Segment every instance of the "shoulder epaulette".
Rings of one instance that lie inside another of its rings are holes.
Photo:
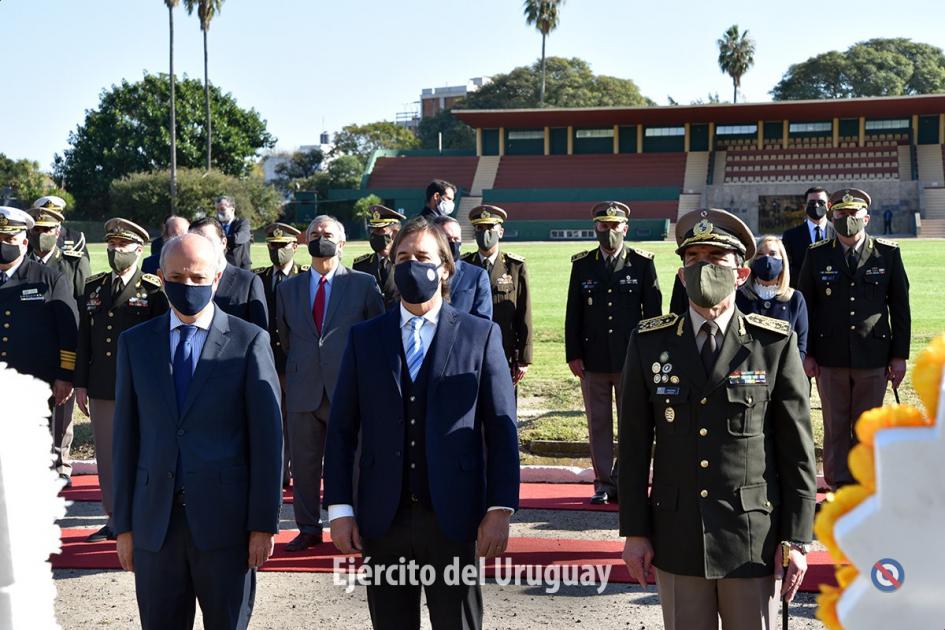
[[[357,257],[353,260],[353,264],[355,264],[368,260],[374,255],[371,253],[367,253]]]
[[[62,250],[62,254],[69,257],[74,258],[79,258],[83,257],[83,253],[81,251],[69,250]]]
[[[745,316],[746,321],[751,324],[758,327],[787,336],[791,334],[792,328],[789,322],[779,319],[764,316],[753,313]]]
[[[655,254],[651,252],[633,247],[628,247],[628,250],[638,255],[651,260],[655,259]]]
[[[505,256],[509,259],[518,262],[525,262],[525,257],[511,252],[505,252]]]
[[[258,268],[253,268],[252,271],[255,274],[260,274],[265,272],[270,267],[256,267]]]
[[[110,272],[102,272],[91,276],[86,279],[86,284],[89,284],[98,281],[102,279],[110,274]]]
[[[477,254],[479,252],[467,252],[461,256],[461,260],[468,262],[475,262],[474,258]]]
[[[884,238],[876,237],[874,242],[894,248],[898,248],[899,246],[898,242],[892,241]]]
[[[157,275],[146,273],[142,275],[142,281],[153,286],[157,288],[161,288],[162,284],[161,280]]]
[[[678,315],[670,313],[671,314],[664,315],[643,320],[640,321],[637,327],[637,331],[641,333],[650,332],[671,327],[675,324],[679,317]]]
[[[594,250],[588,250],[586,251],[580,252],[576,254],[571,257],[571,262],[573,263],[584,258],[590,254]]]
[[[311,266],[309,265],[300,265],[299,271],[301,272],[305,272],[309,271]]]
[[[814,249],[834,242],[834,240],[832,239],[824,239],[822,240],[817,242],[810,245],[808,249]]]

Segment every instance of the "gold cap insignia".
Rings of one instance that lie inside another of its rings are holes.
[[[376,210],[373,213],[373,220],[377,221],[378,220],[380,219],[380,212]]]
[[[0,226],[5,226],[8,224],[8,220],[6,216],[2,215],[0,215]]]
[[[844,195],[842,199],[843,203],[848,203],[852,202],[855,198],[850,194],[848,193]]]
[[[284,233],[283,232],[281,228],[277,228],[273,231],[272,235],[275,237],[282,237]]]
[[[480,213],[480,218],[485,219],[487,219],[491,217],[491,215],[488,210],[482,210],[481,215]]]
[[[709,234],[713,232],[714,227],[712,223],[706,219],[703,219],[694,226],[693,231],[694,236],[703,236]]]
[[[45,204],[41,207],[46,208],[56,208],[56,204],[51,200],[47,200]]]
[[[617,209],[612,206],[607,208],[606,212],[607,216],[616,216],[617,214]]]

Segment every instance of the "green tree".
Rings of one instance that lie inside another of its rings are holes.
[[[319,148],[313,148],[307,151],[297,151],[275,167],[274,172],[276,176],[273,183],[277,188],[285,194],[296,190],[296,184],[313,176],[317,173],[324,159],[324,153]]]
[[[364,164],[356,155],[343,155],[336,158],[329,163],[327,169],[329,177],[329,187],[337,189],[352,189],[359,188],[364,169]]]
[[[751,67],[754,63],[755,43],[749,36],[749,31],[740,32],[737,24],[728,28],[721,39],[716,42],[719,48],[718,64],[722,72],[729,75],[732,79],[733,85],[733,103],[737,103],[737,95],[741,82],[741,78]]]
[[[45,195],[56,195],[62,197],[67,203],[67,208],[71,210],[74,205],[74,200],[71,194],[59,188],[50,176],[40,170],[39,163],[26,159],[15,160],[0,152],[0,204],[13,206],[24,209],[29,208],[35,200]]]
[[[376,195],[371,194],[357,200],[354,204],[353,209],[353,215],[354,217],[365,221],[370,215],[370,206],[382,204],[382,199]]]
[[[945,53],[939,48],[928,44],[918,43],[905,38],[869,40],[855,44],[843,52],[831,51],[812,57],[801,63],[792,65],[771,92],[775,100],[819,99],[927,94],[945,92]]]
[[[240,215],[248,219],[255,229],[276,219],[281,211],[282,202],[279,194],[270,186],[265,185],[260,176],[234,177],[215,170],[207,172],[199,168],[181,168],[178,174],[178,212],[189,219],[206,214],[212,214],[215,200],[223,194],[234,197]],[[150,171],[132,174],[112,182],[110,188],[111,205],[115,213],[127,218],[143,226],[157,227],[167,213],[169,198],[163,171]]]
[[[177,170],[176,121],[176,104],[174,62],[174,28],[173,11],[179,4],[180,0],[164,0],[169,12],[169,59],[170,111],[169,117],[170,153],[170,191],[171,211],[174,212],[176,208],[176,174]]]
[[[206,168],[208,172],[211,168],[212,140],[212,121],[210,103],[210,90],[208,74],[208,33],[212,19],[221,11],[224,0],[184,0],[188,14],[192,15],[196,7],[203,38],[204,68],[204,75],[206,134],[207,138],[206,147]]]
[[[86,112],[85,120],[69,137],[70,147],[54,160],[54,172],[60,184],[75,194],[81,212],[90,218],[104,217],[109,211],[109,186],[112,181],[133,173],[168,168],[168,130],[164,123],[166,113],[163,106],[168,96],[168,80],[163,76],[146,74],[142,80],[134,83],[123,80],[121,84],[102,92],[98,108]],[[275,140],[266,129],[266,123],[255,110],[241,108],[232,96],[211,85],[211,106],[216,129],[213,139],[213,166],[229,175],[242,176],[251,173],[257,151],[274,146]],[[177,152],[182,167],[197,168],[202,167],[206,137],[202,110],[204,93],[202,82],[186,77],[176,85],[179,110]]]
[[[356,156],[365,164],[373,152],[378,149],[399,150],[415,149],[419,143],[416,137],[406,128],[389,121],[379,121],[362,125],[351,124],[343,127],[341,131],[335,134],[335,153],[352,155]]]
[[[541,78],[539,92],[539,106],[543,106],[545,101],[545,87],[546,37],[559,26],[560,18],[560,8],[564,0],[524,0],[524,13],[527,25],[533,25],[541,33],[542,41],[540,68]]]
[[[439,149],[439,134],[442,133],[443,149],[462,149],[466,150],[475,148],[475,132],[468,126],[455,118],[449,110],[442,110],[435,115],[421,119],[418,129],[418,135],[422,149]]]

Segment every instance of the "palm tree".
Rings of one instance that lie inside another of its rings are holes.
[[[718,63],[721,70],[733,79],[733,103],[737,101],[737,95],[741,82],[741,78],[750,68],[754,64],[755,42],[748,37],[748,29],[740,34],[738,24],[731,26],[717,42],[719,49]]]
[[[534,25],[542,35],[541,70],[541,80],[539,98],[539,104],[543,106],[545,95],[545,46],[547,36],[558,27],[560,18],[559,9],[565,0],[524,0],[524,13],[527,25]]]
[[[205,83],[205,110],[207,140],[206,149],[206,169],[209,173],[211,166],[211,145],[212,135],[209,81],[208,76],[208,33],[212,18],[221,11],[224,0],[184,0],[188,13],[192,14],[195,8],[197,9],[201,30],[203,34],[204,65]]]
[[[179,4],[180,0],[163,0],[169,11],[169,49],[170,101],[170,128],[171,150],[170,185],[171,207],[172,213],[176,212],[177,184],[176,135],[175,77],[174,70],[174,32],[173,9]]]

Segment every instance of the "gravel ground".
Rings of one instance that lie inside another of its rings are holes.
[[[655,630],[663,627],[658,599],[654,587],[645,592],[641,587],[622,584],[610,585],[599,595],[595,587],[563,587],[555,594],[546,593],[543,587],[505,586],[488,583],[483,587],[485,613],[484,628],[500,630],[533,630],[537,627],[569,629],[580,627],[592,629]],[[349,593],[333,583],[332,575],[308,573],[266,573],[258,574],[256,602],[251,627],[261,629],[342,627],[358,629],[371,627],[364,590],[359,586]],[[138,628],[133,576],[119,571],[59,570],[54,572],[58,593],[55,611],[64,629],[109,628]],[[617,513],[540,510],[523,510],[513,517],[512,535],[516,537],[536,537],[611,540],[616,539]],[[97,528],[104,524],[100,504],[83,502],[70,505],[61,526]],[[823,627],[814,617],[815,604],[813,594],[801,594],[792,607],[791,629],[796,630],[819,629]],[[291,504],[283,507],[283,528],[294,528]],[[196,628],[203,628],[198,612]],[[423,628],[431,627],[424,616]]]

